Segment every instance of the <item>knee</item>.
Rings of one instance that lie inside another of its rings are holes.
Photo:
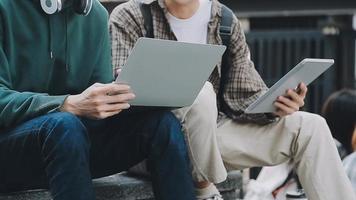
[[[317,114],[310,113],[306,113],[304,116],[304,120],[303,121],[308,124],[311,128],[318,129],[323,128],[327,128],[328,126],[325,119],[321,116]]]
[[[207,125],[211,124],[215,124],[217,120],[217,117],[218,113],[217,108],[216,95],[212,85],[208,81],[200,92],[192,106],[190,112],[190,116],[193,116],[197,121],[198,119],[200,124],[207,124]]]
[[[327,123],[324,117],[321,116],[316,114],[312,114],[312,118],[311,121],[313,121],[314,128],[315,132],[318,132],[322,137],[327,136],[331,138],[332,138],[331,132]]]
[[[304,133],[307,133],[307,137],[313,137],[318,138],[322,137],[324,138],[328,137],[332,138],[330,130],[326,121],[322,116],[316,114],[308,113],[303,113],[302,116],[303,120],[301,121],[303,122],[302,124],[301,131],[302,129]]]
[[[185,142],[183,133],[182,132],[182,128],[180,123],[173,113],[169,112],[160,112],[157,116],[153,116],[158,120],[158,126],[155,132],[155,135],[153,141],[153,146],[160,147],[167,147],[171,149],[173,148],[185,152],[186,150]]]
[[[47,115],[45,120],[41,127],[39,132],[39,136],[42,142],[43,147],[51,148],[56,147],[57,149],[61,149],[67,152],[74,150],[83,149],[87,150],[89,147],[89,140],[86,129],[81,122],[79,118],[72,114],[68,113],[64,113],[56,113]]]

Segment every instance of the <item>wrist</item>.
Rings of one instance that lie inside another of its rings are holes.
[[[69,95],[65,100],[61,108],[60,109],[61,112],[68,112],[73,114],[79,116],[80,114],[76,108],[75,110],[75,102],[74,104],[76,96],[77,95]]]

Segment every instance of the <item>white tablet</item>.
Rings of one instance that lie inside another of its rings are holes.
[[[284,95],[288,89],[296,89],[300,83],[304,82],[307,86],[309,84],[318,77],[330,67],[334,64],[334,59],[313,59],[307,58],[302,61],[290,71],[276,83],[263,95],[250,105],[245,111],[245,113],[272,113],[276,111],[276,107],[272,104],[276,101],[279,95],[280,96]]]
[[[130,104],[134,106],[148,106],[171,107],[182,107],[191,105],[194,101],[215,67],[219,63],[226,48],[225,46],[217,45],[196,44],[173,41],[145,38],[140,38],[135,45],[126,62],[116,82],[129,84],[136,97]]]

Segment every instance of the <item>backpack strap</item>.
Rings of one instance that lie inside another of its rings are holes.
[[[140,3],[140,9],[143,16],[144,21],[144,25],[146,32],[146,33],[145,37],[150,38],[154,38],[153,23],[153,19],[151,11],[151,7],[150,4],[145,4],[141,2]]]
[[[222,5],[222,17],[221,19],[219,33],[222,40],[223,45],[229,47],[230,42],[232,33],[232,29],[233,17],[234,14],[233,11],[226,6],[224,5]]]
[[[224,94],[225,87],[229,78],[230,66],[231,62],[230,53],[230,44],[232,33],[232,27],[234,12],[226,6],[222,4],[222,16],[220,24],[219,34],[222,40],[223,46],[224,44],[227,48],[227,49],[222,58],[221,71],[220,85],[218,93],[218,100],[220,104],[222,110],[225,111],[229,110],[229,108],[226,103],[223,96]]]

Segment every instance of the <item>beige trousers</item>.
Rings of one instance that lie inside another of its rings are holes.
[[[216,123],[217,119],[216,96],[213,87],[210,82],[207,82],[202,89],[194,102],[191,106],[178,109],[172,111],[181,122],[187,145],[192,168],[192,173],[194,181],[198,182],[205,181],[209,181],[215,183],[219,183],[225,180],[227,176],[227,173],[222,160],[216,138],[217,125]]]
[[[297,112],[295,114],[285,117],[274,123],[265,126],[261,126],[248,124],[239,124],[234,122],[229,119],[223,119],[218,126],[217,138],[220,149],[225,165],[229,169],[241,169],[259,166],[268,166],[280,164],[287,161],[292,161],[295,166],[301,182],[307,194],[309,200],[356,200],[356,196],[353,192],[350,182],[347,177],[344,170],[334,142],[329,129],[324,119],[317,115],[304,112]]]
[[[350,183],[345,173],[334,142],[329,129],[324,119],[317,115],[304,112],[298,112],[292,115],[285,117],[274,123],[264,126],[249,124],[238,124],[227,118],[222,120],[217,127],[216,122],[217,117],[216,98],[212,85],[210,83],[206,83],[193,105],[189,107],[179,109],[173,111],[182,124],[192,164],[193,176],[196,181],[208,180],[215,183],[223,181],[226,177],[226,172],[222,162],[225,162],[225,167],[231,170],[241,169],[259,166],[268,166],[277,165],[287,161],[292,161],[296,168],[298,174],[309,200],[356,200]]]

